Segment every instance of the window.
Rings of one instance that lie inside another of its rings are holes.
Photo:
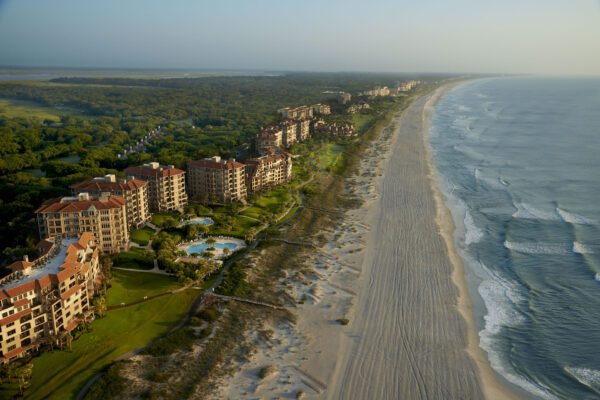
[[[12,338],[8,338],[6,341],[6,343],[10,343],[14,341],[15,339],[13,336]]]
[[[16,345],[11,345],[13,346],[7,347],[9,348],[6,350],[11,351],[15,349],[16,349]]]
[[[7,323],[7,328],[11,327],[15,325],[15,322],[14,321],[12,322],[8,324]]]
[[[8,336],[13,335],[17,332],[16,331],[15,329],[10,330],[12,331],[7,332],[7,334]]]

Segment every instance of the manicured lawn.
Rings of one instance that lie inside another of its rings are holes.
[[[175,278],[170,276],[150,273],[127,271],[113,270],[113,278],[111,282],[111,287],[106,296],[106,304],[109,306],[124,303],[130,303],[141,299],[145,296],[149,297],[175,289],[180,286]]]
[[[374,117],[373,115],[356,113],[358,114],[353,114],[352,118],[352,122],[355,128],[358,133],[362,133],[367,126]]]
[[[129,251],[120,253],[115,256],[115,267],[138,269],[152,269],[153,265],[154,251],[148,250],[132,247]]]
[[[142,246],[146,246],[148,244],[151,237],[155,232],[152,228],[148,227],[143,227],[145,228],[134,230],[133,229],[130,233],[130,240]]]
[[[340,144],[328,143],[319,151],[317,155],[319,159],[319,166],[322,171],[328,168],[333,166],[337,161],[345,146]]]
[[[261,225],[261,223],[252,219],[248,218],[244,215],[237,215],[233,218],[235,219],[235,224],[230,232],[220,228],[216,225],[211,226],[209,233],[211,235],[220,235],[227,236],[244,237],[247,230],[253,227],[257,227]]]
[[[84,334],[72,344],[72,351],[57,351],[46,353],[34,359],[33,376],[30,389],[26,393],[26,397],[32,399],[73,399],[86,382],[114,359],[136,348],[147,344],[164,335],[182,320],[199,292],[194,290],[188,290],[174,294],[165,296],[132,306],[108,312],[105,318],[94,321],[92,325],[92,332]]]
[[[247,216],[258,219],[261,219],[264,215],[264,210],[261,208],[254,206],[252,206],[242,212],[241,214]]]
[[[177,212],[174,212],[170,213],[162,213],[164,214],[157,213],[152,215],[152,223],[157,226],[162,227],[163,227],[165,223],[169,220],[172,220],[174,224],[173,226],[177,226],[181,218],[181,214]]]

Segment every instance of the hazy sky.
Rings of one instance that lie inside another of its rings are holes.
[[[0,65],[97,67],[244,69],[334,71],[550,73],[554,74],[600,74],[600,0],[421,0],[417,1],[389,0],[170,0],[0,0]]]

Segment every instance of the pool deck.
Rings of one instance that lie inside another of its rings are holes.
[[[215,244],[235,243],[237,247],[230,252],[235,252],[242,249],[246,247],[245,241],[241,239],[232,237],[210,237],[215,240]],[[191,242],[185,242],[179,245],[178,246],[178,250],[186,251],[188,247],[198,244],[202,244],[206,243],[206,239],[190,241]],[[212,250],[213,254],[215,254],[215,259],[221,259],[224,255],[223,250],[215,247],[215,250]],[[178,258],[183,260],[194,259],[200,259],[201,257],[186,256]]]
[[[196,217],[189,220],[184,220],[179,223],[178,227],[181,227],[186,225],[195,223],[202,224],[209,226],[214,224],[214,220],[212,218],[208,217]],[[203,220],[207,220],[210,222],[204,223],[198,221],[205,221]]]

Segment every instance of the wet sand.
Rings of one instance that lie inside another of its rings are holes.
[[[340,356],[327,391],[327,399],[460,399],[509,398],[512,394],[498,384],[479,348],[460,258],[456,254],[452,239],[453,223],[436,187],[426,136],[429,113],[444,89],[440,89],[433,94],[420,99],[403,113],[378,190],[380,197],[370,208],[367,220],[372,230],[368,237],[352,324],[339,344]]]

